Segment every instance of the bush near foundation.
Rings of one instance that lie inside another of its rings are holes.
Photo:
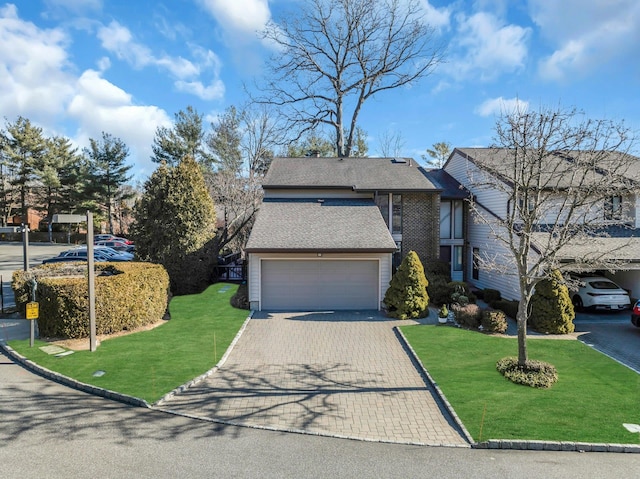
[[[506,320],[506,316],[504,312],[499,310],[484,310],[482,314],[481,324],[484,332],[491,333],[499,333],[501,334],[506,332],[508,325]]]
[[[454,304],[451,307],[451,311],[453,311],[456,322],[463,327],[473,329],[477,329],[480,325],[482,314],[481,308],[475,304],[468,304],[464,305]]]
[[[488,288],[483,290],[483,300],[489,305],[493,307],[493,304],[497,301],[502,300],[500,291],[493,289]]]
[[[561,273],[556,270],[551,273],[551,277],[538,283],[531,301],[531,311],[529,323],[532,328],[542,333],[555,334],[566,334],[574,331],[574,326],[573,321],[575,317],[574,308],[566,285],[563,280]]]
[[[405,257],[395,274],[390,281],[390,285],[385,294],[384,302],[388,309],[388,315],[400,319],[409,319],[422,318],[428,316],[428,311],[429,297],[427,291],[428,282],[425,276],[422,264],[418,256],[414,251],[410,251]]]
[[[160,320],[166,312],[168,299],[169,278],[163,266],[147,263],[120,263],[116,264],[102,263],[96,266],[96,334],[110,334],[126,330],[132,330]],[[89,337],[88,290],[85,264],[83,275],[56,276],[56,265],[48,268],[35,268],[30,272],[39,278],[36,297],[40,305],[40,315],[38,319],[38,326],[41,336],[70,339]],[[29,274],[14,275],[13,290],[20,294],[20,301],[31,300],[30,295],[25,297],[24,290],[29,291]]]
[[[513,319],[517,319],[517,315],[519,304],[519,302],[514,300],[506,300],[502,299],[494,302],[492,307],[499,310],[503,311],[507,316]]]

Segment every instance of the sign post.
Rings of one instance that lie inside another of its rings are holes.
[[[37,281],[36,281],[35,276],[31,281],[32,301],[26,304],[26,319],[30,321],[30,347],[34,347],[35,329],[35,320],[37,320],[39,316],[39,304],[36,300]]]
[[[87,221],[87,254],[88,276],[88,298],[89,306],[90,340],[90,351],[92,352],[96,351],[96,322],[95,299],[95,279],[94,260],[93,215],[91,211],[87,211],[86,219]]]

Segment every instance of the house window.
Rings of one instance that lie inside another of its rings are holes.
[[[453,201],[453,212],[454,238],[459,239],[463,238],[463,201]]]
[[[451,236],[451,203],[447,201],[443,201],[440,205],[440,239],[449,239]]]
[[[453,238],[458,239],[462,239],[464,235],[464,210],[462,201],[443,201],[440,205],[440,239],[449,239]]]
[[[472,251],[472,277],[475,281],[479,279],[479,248],[474,247]]]
[[[376,203],[380,210],[386,225],[392,234],[402,234],[402,195],[398,194],[383,193],[376,195]]]
[[[461,246],[454,246],[453,249],[453,270],[456,271],[462,271],[463,269],[463,247]]]
[[[392,227],[391,229],[392,233],[402,234],[402,196],[395,193],[392,197]]]
[[[441,245],[440,248],[440,260],[447,263],[449,266],[451,259],[451,246],[445,245]]]
[[[386,194],[381,194],[376,196],[376,202],[380,210],[386,225],[388,228],[389,222],[389,195],[385,193]]]
[[[622,217],[622,196],[613,196],[607,199],[605,207],[605,220],[620,220]]]

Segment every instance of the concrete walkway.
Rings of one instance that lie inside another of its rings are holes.
[[[468,445],[455,423],[425,382],[392,330],[395,325],[410,323],[390,320],[376,312],[329,312],[325,313],[256,313],[223,366],[206,379],[164,402],[160,408],[198,417],[242,425],[378,441],[435,445]]]

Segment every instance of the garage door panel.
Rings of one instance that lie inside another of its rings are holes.
[[[263,260],[261,264],[261,293],[262,309],[283,310],[355,309],[378,309],[378,260],[355,261],[351,260],[340,261],[330,260]]]

